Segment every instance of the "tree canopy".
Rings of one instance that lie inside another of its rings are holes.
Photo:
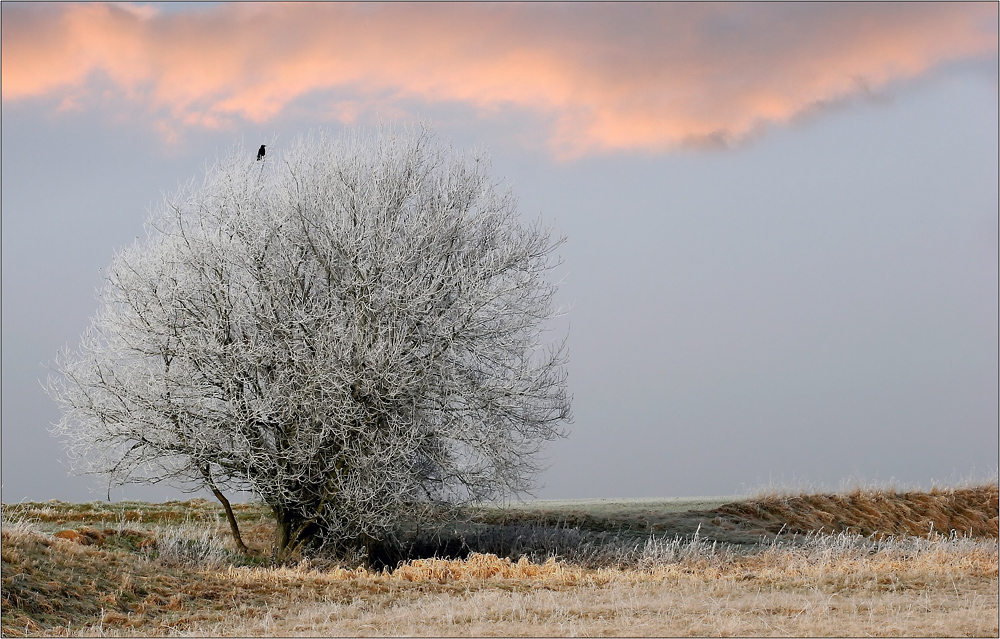
[[[335,136],[320,132],[301,137],[263,162],[240,147],[151,212],[147,237],[117,254],[107,271],[98,311],[77,349],[63,353],[49,387],[64,410],[56,429],[88,472],[107,474],[111,483],[166,481],[193,489],[208,488],[228,507],[221,490],[249,490],[270,506],[278,521],[279,550],[326,543],[360,544],[379,539],[429,505],[463,503],[521,493],[531,487],[542,444],[562,434],[561,423],[572,418],[566,386],[566,340],[545,341],[551,318],[558,316],[551,277],[561,239],[540,222],[520,219],[512,191],[491,178],[487,156],[458,154],[427,131],[380,130]]]

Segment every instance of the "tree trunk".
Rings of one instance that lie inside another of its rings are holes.
[[[272,508],[276,522],[276,532],[275,547],[277,555],[280,557],[284,556],[290,542],[292,522],[286,517],[281,509],[274,507]]]
[[[319,531],[319,527],[313,522],[306,520],[294,513],[279,507],[271,506],[276,522],[276,533],[275,546],[277,557],[283,558],[294,552],[315,546]]]
[[[239,550],[244,553],[248,553],[249,549],[243,541],[239,530],[238,525],[229,501],[226,498],[218,489],[213,486],[212,491],[218,500],[222,503],[227,515],[233,537]]]
[[[223,506],[225,510],[235,542],[239,550],[244,553],[248,553],[249,549],[243,541],[239,530],[237,522],[229,501],[217,487],[212,479],[210,471],[210,466],[206,465],[200,469],[210,489]]]

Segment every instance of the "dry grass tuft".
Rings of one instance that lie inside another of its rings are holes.
[[[449,581],[469,579],[479,580],[492,579],[527,579],[538,580],[562,578],[566,571],[566,567],[553,558],[542,564],[532,563],[525,556],[516,562],[490,554],[474,554],[465,560],[429,559],[415,560],[401,566],[391,573],[393,578],[412,582],[433,581],[444,583]]]

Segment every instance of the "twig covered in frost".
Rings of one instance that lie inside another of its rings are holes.
[[[404,518],[419,519],[434,504],[492,499],[529,489],[541,444],[562,434],[559,424],[570,418],[563,343],[545,345],[545,325],[560,312],[552,305],[556,286],[548,281],[561,241],[540,224],[520,221],[512,193],[493,182],[486,156],[460,157],[423,130],[413,133],[385,129],[374,135],[307,136],[260,162],[241,147],[207,173],[203,184],[187,187],[151,214],[148,238],[119,253],[107,270],[100,308],[77,350],[62,355],[50,387],[65,412],[56,429],[88,471],[108,474],[113,483],[166,481],[211,490],[226,505],[221,489],[251,490],[275,512],[280,550],[330,541],[357,545],[380,539]],[[227,507],[238,543],[236,520]]]

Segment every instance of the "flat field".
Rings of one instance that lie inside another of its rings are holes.
[[[75,504],[52,502],[3,505],[2,550],[2,632],[4,636],[299,635],[703,636],[707,635],[854,636],[998,636],[998,492],[996,484],[927,491],[858,490],[839,494],[770,495],[739,501],[713,499],[546,501],[478,508],[434,530],[401,532],[397,561],[378,567],[349,558],[311,557],[278,563],[269,555],[273,524],[264,508],[253,504],[235,505],[242,532],[255,553],[247,556],[234,551],[220,506],[203,500],[154,504],[136,502]]]

